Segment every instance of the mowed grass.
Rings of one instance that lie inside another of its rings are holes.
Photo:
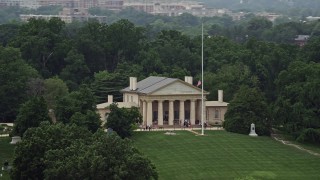
[[[9,137],[0,137],[0,171],[1,171],[0,174],[1,174],[4,176],[0,177],[0,179],[10,179],[9,174],[7,171],[2,171],[2,169],[3,165],[6,160],[8,161],[10,165],[12,165],[12,161],[14,152],[14,145],[9,144],[11,140],[11,138]]]
[[[251,137],[247,135],[241,135],[224,131],[205,131],[206,136],[195,136],[193,133],[185,131],[176,131],[177,135],[164,135],[165,131],[159,132],[135,132],[133,137],[134,145],[150,159],[155,165],[159,174],[159,179],[179,179],[183,180],[196,179],[243,179],[247,178],[258,179],[320,179],[320,157],[315,156],[290,146],[284,145],[276,141],[269,137]]]

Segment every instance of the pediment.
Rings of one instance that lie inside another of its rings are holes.
[[[201,89],[195,87],[191,85],[178,81],[176,81],[153,92],[151,95],[175,95],[192,94],[201,94]]]

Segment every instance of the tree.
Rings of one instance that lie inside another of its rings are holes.
[[[80,126],[85,126],[89,129],[94,132],[100,127],[100,118],[98,114],[97,116],[96,109],[95,98],[93,94],[90,89],[86,86],[82,86],[79,91],[74,91],[67,95],[59,99],[56,108],[55,112],[58,122],[62,122],[66,124],[70,123],[74,123]]]
[[[48,107],[48,109],[55,109],[58,101],[59,99],[68,94],[68,88],[65,82],[57,77],[52,77],[54,78],[51,78],[44,80],[44,88],[45,86],[44,94],[44,98]]]
[[[318,63],[310,62],[312,63],[307,63],[299,61],[290,63],[288,69],[281,72],[276,80],[277,88],[279,95],[275,103],[274,115],[280,123],[276,125],[282,125],[288,133],[298,133],[302,130],[306,128],[320,128],[320,111],[319,113],[320,105],[320,94],[318,90],[320,87],[320,67]]]
[[[19,29],[19,25],[15,24],[1,24],[0,27],[0,45],[5,46],[3,47],[7,46],[12,39],[17,35]]]
[[[38,76],[37,71],[23,61],[20,56],[19,50],[10,47],[4,48],[0,46],[0,65],[1,63],[0,70],[0,97],[1,101],[0,106],[0,117],[1,121],[9,121],[15,119],[20,104],[27,100],[28,98],[26,95],[27,87],[27,83],[30,78],[34,78]]]
[[[44,85],[44,80],[40,78],[30,78],[27,83],[27,95],[32,97],[35,96],[42,96],[44,93],[45,88]]]
[[[210,87],[210,93],[208,97],[211,99],[217,99],[217,95],[216,91],[220,89],[224,91],[224,100],[227,102],[231,101],[236,93],[240,88],[241,86],[246,85],[250,87],[258,87],[259,83],[257,77],[253,75],[248,66],[247,66],[242,63],[240,63],[236,62],[238,63],[223,65],[215,74],[211,73],[206,73],[205,75],[205,79],[208,79],[206,87]]]
[[[111,73],[115,70],[118,64],[123,61],[129,61],[127,62],[133,61],[136,54],[140,51],[141,47],[141,43],[144,38],[143,31],[144,33],[144,29],[140,27],[135,27],[135,25],[126,19],[122,19],[110,25],[107,29],[107,33],[108,41],[105,47],[107,50],[106,54],[107,58],[108,69]]]
[[[95,132],[100,128],[101,123],[99,114],[98,114],[95,112],[90,110],[86,110],[88,111],[84,114],[79,112],[77,112],[71,116],[70,121],[70,123],[73,123],[81,127],[88,128],[88,130],[89,130],[94,133]]]
[[[84,57],[83,55],[78,53],[75,49],[72,49],[67,55],[67,56],[65,59],[67,65],[66,66],[62,71],[60,74],[61,79],[63,79],[67,84],[71,90],[74,90],[78,88],[78,87],[83,81],[89,75],[90,71],[85,62]]]
[[[269,108],[266,103],[265,99],[262,93],[258,89],[254,88],[250,88],[246,86],[242,86],[236,94],[235,96],[228,106],[228,109],[225,115],[225,120],[223,126],[227,131],[232,132],[243,134],[248,134],[250,131],[250,127],[251,123],[255,123],[257,134],[262,135],[270,135],[271,131],[271,121],[269,113]]]
[[[134,107],[130,108],[131,109],[119,108],[116,104],[112,104],[109,106],[110,112],[107,118],[107,123],[104,125],[108,128],[112,128],[119,136],[123,138],[131,136],[135,125],[142,122],[142,117],[138,109]]]
[[[45,154],[50,150],[64,149],[68,147],[72,144],[80,141],[89,142],[90,140],[91,133],[87,130],[80,128],[75,125],[68,125],[66,126],[60,123],[52,125],[48,122],[42,122],[38,128],[29,128],[25,133],[22,142],[17,145],[14,155],[13,166],[11,177],[13,179],[44,179],[44,174],[43,172],[46,168],[46,163]]]
[[[50,177],[50,179],[92,179],[131,179],[135,180],[146,179],[157,179],[158,177],[155,167],[151,162],[132,146],[131,142],[127,139],[122,139],[118,136],[114,134],[109,135],[99,130],[97,133],[93,135],[92,142],[88,145],[81,143],[73,143],[69,148],[60,150],[50,151],[46,154],[47,163],[48,167],[44,172],[46,177]]]
[[[94,74],[94,80],[91,84],[91,87],[94,94],[97,99],[98,103],[100,103],[105,102],[108,95],[113,95],[116,102],[121,100],[123,95],[120,92],[121,89],[128,85],[128,76],[125,75],[121,73],[110,73],[106,71],[101,71],[99,72]]]
[[[42,121],[50,121],[48,114],[47,105],[46,107],[45,100],[41,97],[34,97],[22,105],[17,116],[17,119],[15,120],[13,133],[14,135],[18,135],[22,137],[24,133],[28,128],[35,127],[39,126]]]
[[[59,73],[64,65],[63,58],[70,47],[66,46],[67,42],[63,37],[61,32],[65,24],[61,19],[57,18],[52,18],[48,21],[41,19],[30,19],[28,23],[22,25],[19,30],[19,33],[14,40],[11,45],[20,49],[23,58],[32,66],[39,71],[41,75],[45,78]],[[59,48],[62,46],[64,48]]]
[[[157,179],[158,175],[154,165],[134,147],[132,145],[130,140],[121,138],[114,134],[105,133],[101,130],[93,134],[87,130],[74,125],[64,125],[60,123],[52,125],[48,123],[43,123],[37,128],[32,128],[27,131],[22,142],[17,145],[14,157],[12,175],[12,179],[140,179]]]

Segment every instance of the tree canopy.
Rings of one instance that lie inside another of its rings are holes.
[[[256,131],[258,135],[270,135],[271,131],[271,121],[268,107],[265,99],[262,93],[258,89],[254,88],[250,88],[246,86],[242,86],[237,92],[234,97],[232,101],[230,101],[227,112],[225,115],[225,120],[223,126],[227,131],[239,133],[244,134],[248,134],[250,131],[250,127],[251,123],[254,123],[256,127]]]
[[[105,124],[106,128],[112,128],[121,138],[130,137],[132,134],[134,129],[137,125],[138,124],[142,122],[142,117],[138,109],[133,107],[129,109],[123,108],[119,108],[116,104],[112,104],[109,106],[110,112],[107,118],[107,123]]]
[[[102,131],[98,131],[94,134],[84,128],[81,128],[75,125],[64,125],[60,123],[52,125],[45,122],[36,128],[29,128],[25,134],[22,142],[18,144],[15,150],[13,166],[11,174],[12,179],[157,179],[158,175],[154,165],[134,147],[128,139],[122,139],[114,134],[107,134]]]

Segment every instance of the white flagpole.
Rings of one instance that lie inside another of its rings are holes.
[[[204,55],[203,50],[204,52],[203,47],[203,21],[202,24],[202,92],[201,90],[202,99],[201,114],[202,131],[202,135],[204,135],[204,117],[203,119],[204,113],[204,102],[203,89],[204,85],[203,76],[203,53]]]

